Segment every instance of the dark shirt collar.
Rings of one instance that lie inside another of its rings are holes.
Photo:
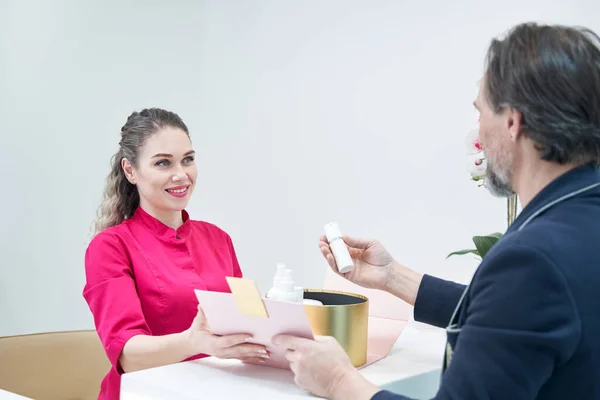
[[[183,224],[178,229],[174,229],[168,226],[149,214],[139,206],[136,210],[131,218],[132,221],[139,223],[147,228],[157,235],[159,238],[169,240],[181,240],[186,238],[190,231],[190,225],[191,225],[187,211],[183,210],[182,211]]]
[[[524,223],[532,214],[545,205],[553,201],[578,190],[600,181],[600,170],[592,164],[585,164],[585,165],[574,168],[556,178],[545,187],[526,205],[507,231],[512,231],[518,229],[520,225]]]

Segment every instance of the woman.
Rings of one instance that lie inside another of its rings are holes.
[[[256,363],[269,357],[264,346],[246,343],[248,335],[214,336],[210,332],[193,290],[229,291],[225,276],[242,276],[231,240],[228,234],[212,224],[190,220],[185,209],[195,188],[197,169],[187,127],[177,114],[160,109],[146,109],[131,114],[121,130],[120,149],[114,156],[103,199],[95,225],[96,235],[88,247],[85,257],[86,282],[83,294],[94,317],[96,328],[112,366],[102,383],[99,399],[119,399],[120,374],[210,355],[222,358],[235,358]]]

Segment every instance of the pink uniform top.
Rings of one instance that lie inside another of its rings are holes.
[[[214,225],[204,222],[189,220],[188,212],[182,211],[184,224],[177,230],[170,228],[148,214],[140,207],[131,218],[98,234],[89,245],[85,257],[86,284],[82,293],[94,317],[95,326],[112,366],[101,386],[100,399],[118,399],[120,391],[120,376],[123,372],[118,361],[125,343],[134,335],[163,335],[181,332],[189,328],[197,312],[198,303],[193,289],[230,292],[225,276],[242,276],[232,242],[228,234]],[[204,355],[198,355],[189,359],[199,358]]]

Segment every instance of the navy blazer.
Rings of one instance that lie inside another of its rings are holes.
[[[570,171],[551,182],[526,206],[504,235],[489,252],[481,263],[468,287],[425,275],[419,289],[414,310],[415,320],[445,328],[452,354],[443,373],[439,390],[435,399],[539,399],[593,399],[600,400],[600,172],[593,166],[587,165]],[[382,391],[373,396],[373,400],[408,399],[404,396]]]

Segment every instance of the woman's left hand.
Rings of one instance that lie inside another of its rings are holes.
[[[238,334],[222,336],[214,335],[211,331],[201,306],[199,304],[197,314],[190,327],[186,332],[189,341],[195,350],[194,354],[201,353],[224,359],[238,359],[244,362],[253,363],[263,363],[269,358],[269,354],[264,346],[257,344],[249,343],[248,340],[251,339],[251,335],[245,334]]]

